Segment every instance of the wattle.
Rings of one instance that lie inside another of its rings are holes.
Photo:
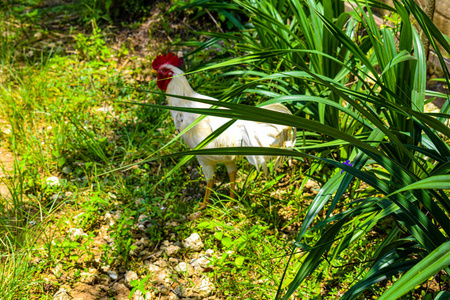
[[[161,78],[159,75],[157,79],[157,84],[158,88],[165,92],[167,89],[167,87],[170,81],[170,77],[169,79]]]

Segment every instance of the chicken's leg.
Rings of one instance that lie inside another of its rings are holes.
[[[230,183],[230,197],[231,199],[235,199],[236,197],[236,171],[229,173]]]
[[[199,210],[202,210],[206,208],[209,201],[210,196],[214,183],[214,178],[211,179],[207,181],[207,185],[204,198],[202,203],[199,208]]]

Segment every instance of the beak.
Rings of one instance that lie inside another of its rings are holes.
[[[153,76],[157,76],[158,74],[158,73],[154,68],[153,70],[152,68],[151,73]]]

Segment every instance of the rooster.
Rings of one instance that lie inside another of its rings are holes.
[[[242,146],[253,147],[294,147],[296,132],[295,128],[288,126],[241,120],[237,120],[221,134],[204,148],[238,147]],[[169,95],[176,95],[193,98],[218,101],[217,99],[196,93],[191,87],[180,68],[184,61],[171,52],[166,55],[159,55],[152,62],[152,73],[157,75],[157,87],[167,93],[167,101],[170,106],[196,108],[209,108],[211,105],[175,97]],[[230,197],[235,200],[236,164],[236,155],[196,155],[207,182],[207,187],[203,201],[199,209],[203,209],[207,206],[214,183],[214,168],[217,163],[223,163],[226,167],[230,180]],[[182,136],[184,141],[191,149],[195,147],[213,132],[226,123],[229,119],[211,116],[206,116]],[[197,114],[171,110],[176,129],[180,132],[194,122],[201,115]],[[259,170],[260,165],[267,176],[267,162],[273,157],[246,155],[247,160]],[[289,114],[291,113],[286,107],[280,104],[273,104],[262,107],[266,109]],[[275,164],[280,162],[279,156]]]

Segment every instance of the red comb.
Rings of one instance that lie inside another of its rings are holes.
[[[178,57],[178,56],[170,52],[166,55],[160,55],[155,58],[152,63],[152,65],[153,69],[158,70],[161,65],[166,64],[170,64],[176,67],[181,67],[183,63],[183,59]]]

